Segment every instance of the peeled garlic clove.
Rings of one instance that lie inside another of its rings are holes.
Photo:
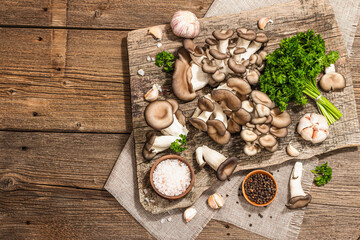
[[[198,36],[200,32],[200,24],[196,16],[196,15],[189,11],[180,11],[182,10],[175,12],[170,23],[172,29],[174,34],[179,37],[188,38],[194,38]]]
[[[187,208],[184,212],[184,220],[187,222],[191,221],[194,217],[196,215],[197,211],[195,208],[191,207]]]
[[[224,203],[224,201],[220,194],[216,193],[212,195],[208,198],[208,204],[211,208],[216,209],[223,207]]]
[[[263,17],[259,19],[258,24],[258,28],[262,30],[266,27],[267,24],[270,23],[272,24],[273,22],[270,18],[266,17]]]
[[[156,100],[157,100],[157,99],[159,95],[159,91],[161,91],[161,88],[158,84],[154,84],[150,90],[146,93],[144,97],[146,101],[152,102]]]
[[[289,143],[286,149],[288,154],[293,157],[299,156],[300,152],[299,154],[299,151],[295,148]]]
[[[148,29],[148,33],[154,36],[156,39],[161,40],[162,38],[162,33],[163,35],[161,28],[157,26],[153,26],[155,27],[151,27]]]

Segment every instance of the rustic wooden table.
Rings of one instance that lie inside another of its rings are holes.
[[[101,0],[0,0],[0,198],[0,239],[152,239],[151,235],[129,215],[103,187],[108,175],[131,131],[129,80],[126,37],[130,30],[169,22],[173,11],[186,8],[202,18],[213,0],[180,1],[152,0],[147,1]],[[333,168],[333,180],[326,186],[312,189],[313,200],[306,212],[299,239],[358,239],[360,234],[360,151],[356,148],[350,148],[320,156],[321,162],[328,161]],[[198,239],[264,239],[258,235],[212,219]],[[360,112],[360,31],[359,27],[351,56],[353,79]]]

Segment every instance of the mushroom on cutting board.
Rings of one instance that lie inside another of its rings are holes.
[[[285,205],[290,209],[296,209],[306,207],[310,202],[312,198],[310,194],[305,194],[302,187],[301,183],[303,168],[303,166],[301,162],[296,162],[292,171],[290,178],[290,197],[289,202]]]
[[[345,78],[340,74],[335,71],[335,66],[336,65],[332,64],[330,66],[325,68],[325,73],[322,77],[319,83],[319,84],[324,91],[328,92],[333,90],[337,90],[345,88],[346,84]]]
[[[204,145],[202,146],[197,148],[196,151],[196,159],[200,166],[205,166],[204,162],[205,162],[212,168],[216,171],[216,175],[219,180],[223,181],[227,179],[231,176],[237,165],[238,159],[235,157],[231,157],[227,158],[222,154]]]
[[[170,146],[172,142],[176,141],[178,137],[174,136],[156,136],[156,132],[152,130],[150,130],[150,131],[146,133],[146,141],[143,148],[143,152],[142,152],[145,159],[150,160],[158,153],[166,150],[171,147]]]

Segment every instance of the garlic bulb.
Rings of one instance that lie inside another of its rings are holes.
[[[172,29],[174,34],[179,37],[188,38],[194,38],[198,36],[200,32],[200,24],[196,16],[196,15],[189,11],[180,11],[182,10],[175,12],[170,23]]]
[[[300,120],[297,128],[297,132],[302,136],[302,138],[313,143],[319,143],[324,141],[327,137],[329,133],[328,128],[329,130],[329,126],[325,117],[322,115],[314,113],[306,113]]]

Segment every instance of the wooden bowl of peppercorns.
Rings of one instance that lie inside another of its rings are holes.
[[[275,198],[277,194],[278,187],[275,179],[272,174],[266,171],[262,170],[256,170],[251,172],[247,175],[242,183],[242,191],[243,195],[247,201],[251,204],[255,206],[261,207],[269,205]]]

